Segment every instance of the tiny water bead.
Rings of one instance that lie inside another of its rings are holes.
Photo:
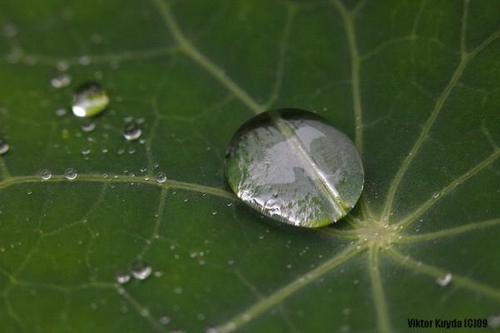
[[[42,180],[45,181],[50,180],[52,178],[52,174],[50,170],[46,169],[43,169],[39,171],[39,175]]]
[[[130,275],[126,273],[119,273],[116,277],[116,279],[117,283],[122,284],[122,285],[128,283],[130,280]]]
[[[251,119],[241,126],[230,142],[226,155],[225,171],[228,184],[241,200],[264,215],[288,224],[304,227],[320,227],[337,221],[343,217],[354,207],[363,190],[364,174],[361,158],[353,142],[345,135],[329,124],[326,120],[311,112],[295,109],[282,109],[263,113]]]
[[[74,115],[78,117],[91,117],[95,116],[100,113],[106,108],[109,103],[109,98],[106,92],[100,84],[94,82],[90,82],[82,85],[76,90],[73,96],[73,100],[72,109]]]
[[[76,179],[78,174],[76,170],[72,168],[69,168],[65,170],[64,175],[65,179],[72,181]]]
[[[437,279],[436,278],[436,282],[439,286],[444,287],[451,283],[453,277],[451,273],[448,273],[443,276]]]
[[[135,123],[129,123],[125,128],[123,134],[124,138],[128,141],[132,141],[136,140],[140,138],[142,134],[142,131],[139,126]]]
[[[89,122],[87,123],[83,123],[85,124],[81,125],[81,130],[84,132],[88,133],[94,131],[96,127],[96,124],[93,122]]]
[[[156,176],[155,178],[157,183],[162,184],[166,182],[167,181],[167,177],[165,173],[161,172],[159,172]]]
[[[52,78],[50,82],[52,87],[57,89],[66,87],[71,84],[71,78],[69,74],[65,73],[61,73],[56,76],[57,77]]]
[[[5,154],[10,150],[10,146],[9,145],[5,140],[1,139],[0,140],[0,155],[4,155]]]
[[[138,280],[144,280],[148,278],[151,275],[152,271],[152,267],[147,264],[143,262],[138,262],[133,265],[131,272],[133,277]]]

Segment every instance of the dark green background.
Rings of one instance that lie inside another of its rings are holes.
[[[500,263],[497,249],[500,229],[499,151],[500,135],[500,3],[496,1],[271,1],[267,0],[183,1],[97,1],[36,0],[30,1],[3,1],[0,6],[0,137],[8,141],[12,149],[0,159],[0,331],[5,332],[127,332],[170,331],[201,332],[216,326],[223,332],[405,332],[408,318],[484,318],[500,315]],[[223,161],[225,146],[242,122],[267,108],[297,107],[318,112],[357,142],[365,164],[366,189],[358,207],[344,220],[323,230],[307,230],[275,226],[238,203],[224,190]],[[70,106],[72,89],[89,80],[97,80],[108,90],[111,100],[109,109],[95,120],[97,127],[93,133],[81,133],[83,121],[70,116],[57,117],[54,110]],[[141,258],[162,274],[121,286],[115,285],[115,276]],[[127,142],[121,134],[126,117],[144,118],[142,142]],[[71,86],[56,90],[49,84],[61,59],[70,64]],[[68,167],[79,171],[77,180],[69,183],[61,176]],[[163,170],[170,180],[161,187],[154,182],[154,175]],[[36,174],[42,169],[50,169],[55,177],[43,183]],[[440,288],[436,279],[452,272],[452,283]],[[159,321],[164,315],[172,320],[167,326]],[[91,64],[80,64],[86,55]]]

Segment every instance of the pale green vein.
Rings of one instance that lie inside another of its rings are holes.
[[[363,153],[363,116],[360,78],[361,74],[361,60],[358,49],[355,26],[354,17],[339,0],[330,0],[332,4],[336,7],[342,19],[348,44],[351,61],[351,84],[352,96],[355,130],[355,142],[358,149],[361,154]],[[369,219],[372,215],[371,211],[366,201],[362,197],[359,204],[360,206],[362,215]]]
[[[358,148],[361,153],[363,152],[363,119],[360,76],[360,69],[361,63],[357,43],[355,25],[353,18],[343,4],[338,0],[330,0],[332,2],[339,12],[342,18],[348,43],[351,60],[351,78],[352,98],[355,120],[355,141]]]
[[[11,177],[10,176],[10,172],[3,158],[0,155],[0,177],[5,178]]]
[[[469,170],[451,182],[446,186],[439,191],[434,193],[431,197],[406,217],[399,222],[397,222],[405,228],[412,224],[415,221],[424,214],[439,201],[451,193],[458,187],[490,165],[500,156],[500,149],[496,149],[493,153]]]
[[[195,192],[204,193],[230,200],[235,200],[235,196],[223,189],[192,183],[173,180],[168,180],[165,182],[160,184],[154,179],[148,177],[144,177],[120,175],[109,175],[105,176],[96,174],[79,174],[77,178],[73,181],[69,181],[62,175],[53,175],[51,179],[43,181],[38,176],[15,176],[1,180],[0,183],[0,190],[16,185],[32,183],[34,184],[55,183],[91,182],[96,183],[128,183],[143,184],[155,186],[162,188],[171,188],[185,190]]]
[[[293,294],[315,281],[327,273],[351,259],[366,249],[363,247],[350,247],[320,265],[312,270],[304,274],[288,284],[269,295],[260,299],[254,304],[231,319],[227,322],[218,326],[211,331],[221,333],[234,332],[254,319],[274,307],[280,304]]]
[[[408,154],[407,154],[390,184],[385,204],[382,212],[381,219],[386,220],[391,213],[396,193],[402,180],[418,152],[428,137],[430,131],[443,108],[451,93],[461,78],[467,64],[468,58],[462,49],[459,63],[452,75],[451,78],[435,102],[434,107],[426,121],[416,141]],[[461,35],[465,34],[466,32],[465,26],[466,24],[465,20],[462,20],[461,28]],[[462,41],[465,37],[461,36]]]
[[[371,247],[368,254],[368,265],[369,273],[371,284],[372,297],[374,302],[377,318],[377,325],[379,332],[383,332],[388,333],[392,332],[388,312],[382,281],[380,273],[380,269],[378,248]]]
[[[500,37],[500,31],[495,31],[474,49],[469,52],[466,51],[467,47],[465,41],[467,14],[468,7],[466,2],[464,5],[464,11],[462,19],[462,24],[460,42],[461,40],[460,60],[449,81],[435,102],[434,107],[426,121],[415,143],[408,154],[402,162],[396,174],[390,184],[386,201],[380,219],[387,220],[391,213],[397,191],[401,182],[418,152],[426,140],[438,116],[442,110],[451,93],[459,82],[468,63],[474,59],[478,54],[494,41]]]
[[[478,282],[473,279],[456,274],[415,260],[408,256],[406,256],[394,250],[389,250],[388,253],[390,258],[394,259],[394,261],[415,272],[431,276],[437,279],[441,278],[449,273],[452,274],[452,279],[451,283],[459,287],[462,287],[478,293],[484,296],[495,300],[500,301],[500,290]]]
[[[460,41],[460,50],[463,55],[467,52],[466,39],[467,26],[468,16],[469,4],[469,0],[463,0],[463,11],[461,28]]]
[[[428,135],[450,94],[462,76],[466,63],[465,58],[462,58],[448,83],[443,91],[436,101],[435,105],[430,115],[424,125],[415,143],[408,154],[407,154],[393,179],[390,184],[385,205],[384,206],[381,218],[382,220],[386,220],[391,213],[396,193],[402,180],[418,152],[426,140]]]
[[[166,200],[166,196],[168,191],[166,188],[162,188],[160,196],[157,210],[154,216],[155,223],[154,224],[153,231],[150,237],[147,239],[143,248],[137,257],[141,259],[149,250],[154,240],[159,238],[160,234],[159,235],[161,223],[165,209]]]
[[[178,44],[180,51],[210,74],[235,96],[238,99],[256,114],[263,112],[265,110],[263,106],[258,103],[242,88],[225,73],[221,68],[200,52],[184,34],[178,25],[167,3],[162,0],[152,0],[164,21],[165,24]]]
[[[108,187],[108,183],[104,183],[95,201],[87,211],[81,218],[76,221],[62,226],[56,229],[46,232],[40,231],[42,238],[52,236],[57,234],[65,230],[75,227],[75,226],[84,224],[87,219],[98,207],[102,202],[107,191]]]
[[[493,219],[489,220],[469,223],[461,226],[439,231],[421,234],[422,235],[408,235],[403,237],[400,241],[402,243],[414,243],[428,241],[443,238],[450,237],[473,231],[475,231],[493,227],[499,225],[500,225],[500,219]]]
[[[264,106],[265,109],[269,109],[279,96],[279,92],[281,88],[283,79],[285,64],[285,57],[288,46],[288,44],[296,11],[296,7],[294,4],[290,4],[287,8],[286,22],[285,23],[279,48],[279,54],[276,73],[275,76],[275,82],[272,89],[270,96]]]
[[[148,60],[165,56],[178,51],[178,47],[158,47],[136,51],[125,51],[114,53],[85,55],[85,58],[89,59],[90,64],[112,63],[116,63],[139,60]],[[77,66],[82,64],[82,56],[61,57],[57,57],[41,54],[25,54],[17,61],[9,61],[9,64],[28,64],[31,66],[39,64],[40,65],[55,67],[63,63],[72,66]],[[6,57],[0,57],[1,60]]]
[[[166,328],[163,326],[156,320],[152,317],[149,310],[141,304],[130,294],[122,287],[117,285],[114,288],[118,294],[125,299],[142,318],[146,319],[153,328],[157,331],[162,332],[166,331]]]

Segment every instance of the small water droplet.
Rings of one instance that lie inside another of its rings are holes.
[[[69,64],[68,62],[64,60],[61,60],[57,62],[56,67],[59,71],[65,71],[69,69]]]
[[[80,65],[84,65],[85,66],[90,64],[91,63],[91,59],[90,57],[86,55],[83,55],[79,57],[78,62]]]
[[[5,155],[10,149],[10,147],[8,143],[2,139],[0,139],[0,155]]]
[[[67,168],[64,173],[64,177],[68,180],[72,181],[76,179],[78,175],[77,171],[76,170],[72,168]]]
[[[225,162],[225,173],[230,187],[242,201],[266,216],[288,224],[305,227],[320,227],[336,221],[345,216],[357,202],[363,189],[364,173],[361,158],[355,146],[347,136],[333,127],[324,119],[310,112],[294,109],[283,109],[260,114],[242,125],[232,139],[227,151],[229,152]]]
[[[138,125],[134,123],[129,123],[125,128],[123,134],[124,138],[129,141],[133,141],[138,139],[140,138],[142,134],[142,130],[138,127]]]
[[[126,273],[119,273],[116,277],[117,284],[118,283],[122,285],[128,283],[130,280],[130,275]]]
[[[498,315],[494,315],[487,318],[488,323],[489,327],[494,328],[499,328],[500,326],[500,314]]]
[[[95,130],[96,126],[97,125],[93,122],[88,122],[90,123],[86,123],[81,126],[81,130],[84,132],[91,132]]]
[[[70,85],[71,83],[71,76],[67,73],[61,73],[51,79],[50,84],[51,82],[52,87],[57,89],[66,87]]]
[[[66,115],[67,111],[67,110],[63,108],[60,108],[56,110],[55,113],[58,117],[62,117]]]
[[[18,30],[16,26],[10,23],[8,23],[4,25],[2,31],[5,37],[12,38],[16,36],[18,32]]]
[[[144,280],[148,278],[151,274],[152,270],[151,266],[143,262],[139,262],[135,264],[134,265],[131,271],[133,277],[138,280]]]
[[[159,318],[159,322],[163,325],[168,325],[170,322],[171,321],[170,317],[166,316],[163,316]]]
[[[106,108],[109,103],[109,98],[105,91],[100,84],[94,82],[90,82],[82,85],[76,90],[73,96],[73,101],[72,110],[74,115],[78,117],[91,117],[96,115],[102,112]]]
[[[157,183],[162,184],[166,182],[167,181],[167,177],[165,173],[161,172],[157,174],[155,178]]]
[[[437,192],[433,194],[432,198],[435,199],[439,198],[440,194],[441,193]]]
[[[39,171],[39,175],[40,177],[43,181],[50,180],[52,176],[52,173],[47,169],[43,169]]]
[[[436,283],[442,287],[448,286],[451,281],[452,281],[452,277],[453,277],[451,273],[448,273],[441,277],[436,280]]]

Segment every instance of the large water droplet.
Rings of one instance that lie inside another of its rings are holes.
[[[142,130],[138,127],[138,125],[134,123],[131,123],[127,125],[124,130],[123,135],[126,140],[131,141],[136,140],[140,138],[142,134]]]
[[[250,206],[267,216],[292,225],[307,227],[320,227],[336,221],[345,216],[357,202],[362,192],[364,181],[364,173],[361,159],[355,146],[348,137],[333,127],[324,119],[310,112],[294,109],[282,109],[261,114],[246,122],[235,134],[229,146],[226,156],[226,176],[230,186],[237,196]]]
[[[107,106],[109,102],[109,98],[102,86],[95,82],[91,82],[82,85],[76,90],[73,96],[73,101],[72,110],[75,116],[80,117],[91,117],[96,115],[102,112]]]
[[[0,139],[0,155],[3,155],[7,153],[10,149],[10,147],[8,143],[2,139]]]
[[[152,272],[152,268],[148,264],[141,262],[135,263],[131,271],[132,275],[135,279],[141,280],[145,280],[146,279],[150,276]]]

